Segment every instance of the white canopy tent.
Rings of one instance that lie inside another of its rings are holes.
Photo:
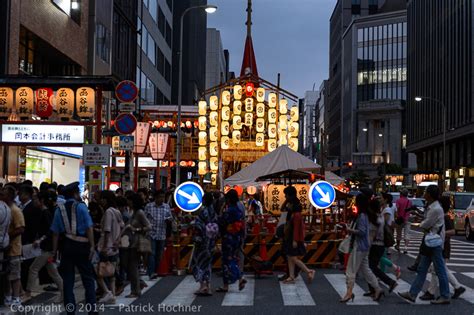
[[[228,185],[232,186],[237,185],[246,187],[247,186],[256,186],[264,184],[264,182],[256,182],[256,178],[266,175],[292,170],[303,171],[315,171],[320,169],[320,165],[316,164],[306,157],[297,152],[294,151],[287,146],[282,146],[264,156],[245,168],[224,180],[224,185]]]

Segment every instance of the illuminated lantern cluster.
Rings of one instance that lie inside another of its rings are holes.
[[[198,138],[198,145],[199,143],[198,152],[198,175],[204,176],[207,172],[207,160],[208,152],[207,144],[208,146],[207,121],[207,101],[199,101],[198,106],[199,117],[198,120],[198,131],[199,129]],[[213,104],[213,108],[217,109],[219,107]],[[212,101],[215,102],[214,98]],[[211,117],[209,114],[210,119],[211,121]],[[216,124],[217,126],[217,119]]]

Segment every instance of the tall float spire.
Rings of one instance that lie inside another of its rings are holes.
[[[247,27],[247,34],[244,51],[242,66],[240,76],[244,76],[248,74],[252,74],[258,77],[258,73],[256,61],[253,45],[251,33],[252,23],[252,0],[248,0],[247,13],[247,19],[246,23]]]

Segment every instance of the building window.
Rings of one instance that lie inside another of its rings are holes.
[[[147,29],[143,24],[141,37],[142,45],[142,49],[145,54],[147,54],[147,51],[148,33]]]
[[[172,12],[173,10],[173,0],[166,0],[167,5],[170,11]]]
[[[156,65],[157,69],[164,78],[164,66],[165,58],[163,53],[159,47],[158,45],[157,48],[157,55],[156,53],[157,58]]]
[[[152,63],[155,64],[155,46],[156,46],[154,41],[150,33],[148,33],[148,40],[147,55]]]
[[[155,104],[155,90],[156,88],[152,81],[149,79],[147,79],[147,85],[146,98],[146,102],[149,104]]]
[[[157,22],[157,0],[149,0],[148,10],[154,21]]]
[[[51,2],[67,15],[74,21],[78,24],[80,24],[81,12],[81,0],[51,0]]]
[[[103,25],[99,23],[96,27],[96,32],[97,36],[96,41],[96,53],[104,62],[109,63],[110,59],[110,31]]]
[[[165,30],[166,32],[165,25],[165,17],[163,12],[161,8],[162,7],[158,7],[158,27],[160,31],[164,38],[165,36]]]
[[[171,48],[172,42],[172,31],[171,27],[167,21],[166,23],[166,41],[169,47]]]
[[[357,16],[361,14],[361,1],[359,0],[352,0],[352,4],[351,8],[352,14],[353,16]]]
[[[164,76],[166,81],[169,83],[171,82],[171,66],[170,64],[166,59],[165,64],[165,74]]]
[[[137,14],[137,29],[139,29],[139,32],[140,36],[137,36],[137,43],[139,47],[141,44],[141,39],[142,27],[142,23],[140,18]]]

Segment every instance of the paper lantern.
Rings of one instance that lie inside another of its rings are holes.
[[[164,159],[167,151],[168,146],[169,134],[165,133],[151,133],[150,135],[149,142],[148,142],[151,155],[154,160],[160,160]]]
[[[233,114],[236,115],[240,115],[241,113],[242,108],[242,104],[241,101],[234,101],[233,106]]]
[[[269,139],[267,143],[268,151],[270,152],[274,151],[277,147],[277,143],[276,139]]]
[[[53,90],[50,88],[40,88],[36,90],[36,115],[42,118],[48,118],[52,115],[53,111]],[[86,104],[88,99],[81,98]],[[79,95],[80,90],[78,89],[77,95]],[[79,103],[79,99],[77,96],[76,98]],[[87,109],[87,106],[84,107]],[[79,112],[79,107],[78,110]]]
[[[226,106],[222,107],[221,116],[223,118],[221,119],[226,121],[230,119],[230,108],[229,106]]]
[[[279,103],[279,110],[280,114],[285,115],[287,114],[288,110],[288,101],[285,99],[281,99]]]
[[[256,107],[256,111],[257,117],[263,118],[265,115],[265,104],[263,103],[258,103]]]
[[[234,144],[236,144],[240,143],[241,139],[241,132],[238,130],[234,130],[232,133],[232,140]]]
[[[256,136],[256,146],[259,147],[263,147],[264,145],[264,134],[262,133],[257,133]]]
[[[116,152],[116,151],[120,151],[120,136],[115,136],[113,137],[112,138],[112,150]]]
[[[198,109],[199,115],[202,115],[200,116],[206,115],[207,111],[207,102],[205,101],[199,101],[198,105]]]
[[[200,116],[198,120],[199,122],[199,130],[201,131],[205,131],[207,128],[207,120],[205,116]]]
[[[253,113],[245,113],[245,125],[249,126],[250,128],[253,124]]]
[[[298,150],[298,138],[292,138],[294,137],[290,138],[288,142],[288,146],[293,150],[297,152]]]
[[[207,172],[207,162],[205,161],[199,161],[198,166],[198,175],[205,175]]]
[[[253,110],[254,101],[253,98],[246,98],[245,101],[245,110],[248,112],[252,112]]]
[[[213,186],[217,186],[217,174],[211,174],[211,183]]]
[[[210,170],[213,171],[217,171],[218,169],[219,164],[218,159],[217,157],[211,157],[210,160]]]
[[[285,145],[289,144],[288,143],[287,136],[287,132],[285,131],[280,131],[279,134],[279,144],[280,146]]]
[[[257,118],[256,121],[256,131],[259,132],[264,132],[265,126],[265,122],[264,118]]]
[[[292,137],[298,137],[299,133],[299,123],[297,122],[291,122],[289,125],[289,132]]]
[[[276,138],[277,134],[277,128],[276,124],[269,124],[268,127],[268,137],[271,138]]]
[[[222,93],[222,103],[224,106],[228,106],[229,105],[231,100],[231,96],[230,91],[226,90],[225,89]]]
[[[209,150],[210,156],[216,157],[217,155],[218,157],[218,143],[216,142],[211,142],[209,145]]]
[[[201,131],[200,133],[199,131],[198,138],[198,142],[200,146],[204,146],[207,145],[207,133],[205,131]]]
[[[206,159],[207,161],[207,148],[202,146],[201,145],[198,149],[198,154],[199,160],[205,161]]]
[[[87,87],[79,87],[76,92],[76,102],[77,106],[76,108],[77,114],[80,118],[87,119],[92,118],[94,114],[95,108],[95,93],[94,89]]]
[[[16,112],[20,119],[26,119],[31,118],[33,113],[34,103],[34,93],[32,89],[28,87],[21,87],[16,90],[15,96]],[[0,111],[2,108],[5,101],[1,100],[5,98],[1,96],[3,94],[2,89],[4,88],[0,88]],[[74,109],[74,102],[73,105]]]
[[[277,97],[275,93],[269,93],[268,98],[268,104],[270,108],[276,108],[277,102]]]
[[[240,100],[242,97],[242,92],[243,94],[242,88],[243,87],[239,85],[235,85],[233,89],[234,95],[234,99],[236,100]]]
[[[299,119],[299,110],[297,106],[295,105],[291,107],[290,114],[290,120],[294,122],[298,121]]]
[[[276,123],[277,115],[276,109],[272,108],[270,110],[269,108],[268,115],[268,119],[269,123]]]
[[[209,132],[209,137],[210,141],[217,141],[218,137],[218,128],[216,127],[210,127]]]
[[[282,131],[286,131],[288,128],[288,121],[286,115],[283,115],[279,117],[279,130]]]
[[[222,121],[221,124],[221,135],[226,136],[230,135],[229,134],[230,125],[228,121]]]
[[[246,190],[249,195],[255,195],[257,191],[257,188],[254,186],[248,186]]]
[[[256,96],[257,102],[264,102],[265,98],[265,89],[261,87],[257,89]]]
[[[12,89],[8,87],[0,87],[0,118],[8,118],[13,111],[14,99],[14,93]]]
[[[58,117],[64,119],[69,119],[73,116],[74,108],[74,93],[72,89],[68,88],[61,88],[57,90],[56,97],[56,105],[57,109]]]
[[[218,143],[216,142],[211,142],[209,146],[209,150],[210,156],[215,157],[219,156],[218,155]]]
[[[239,116],[235,116],[234,114],[233,119],[233,128],[237,130],[239,130],[242,128],[242,124],[241,117]]]
[[[229,149],[229,144],[230,140],[228,136],[225,136],[221,137],[221,149],[225,150]]]
[[[214,95],[212,96],[211,96],[209,101],[210,105],[210,110],[215,111],[218,109],[218,103],[219,105],[218,98],[218,97]]]
[[[218,112],[216,111],[211,111],[209,115],[209,122],[210,126],[217,126],[218,122]]]
[[[254,84],[250,82],[246,84],[245,88],[245,92],[247,97],[252,97],[254,92]]]

